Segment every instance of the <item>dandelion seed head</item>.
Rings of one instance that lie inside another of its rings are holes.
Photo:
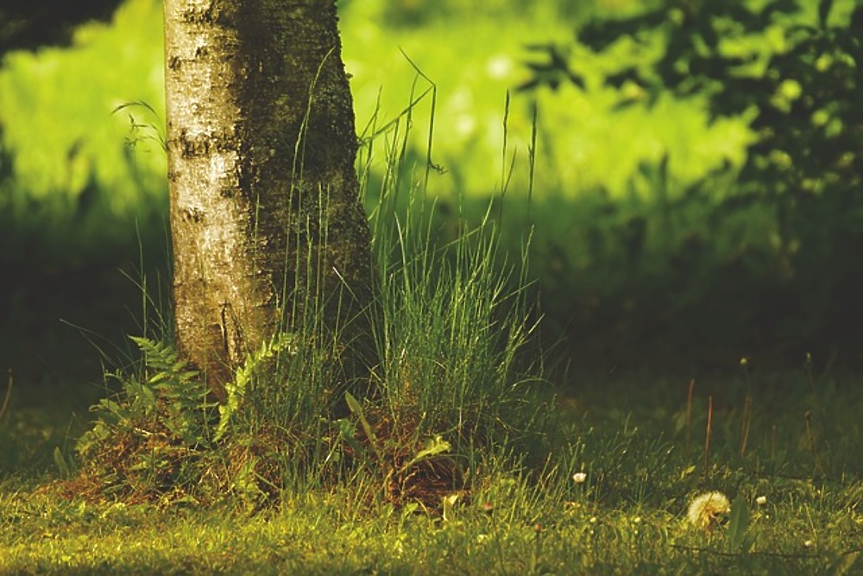
[[[584,472],[578,472],[574,474],[573,475],[573,481],[578,484],[581,484],[585,482],[587,478],[587,474]]]
[[[688,509],[687,516],[691,524],[696,528],[709,531],[716,526],[723,516],[727,515],[730,510],[730,504],[728,499],[724,494],[715,491],[705,493],[698,496],[691,502]]]

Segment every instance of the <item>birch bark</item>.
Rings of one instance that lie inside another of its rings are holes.
[[[369,331],[363,309],[371,299],[372,269],[368,223],[358,198],[358,185],[354,164],[357,146],[351,96],[342,61],[335,0],[165,0],[167,136],[174,272],[175,339],[180,352],[204,373],[212,390],[221,397],[234,369],[278,330],[294,330],[321,310],[330,334],[342,338],[353,351],[352,370],[369,363]]]

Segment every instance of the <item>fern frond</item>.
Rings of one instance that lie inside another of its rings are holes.
[[[132,403],[140,400],[151,401],[146,392],[155,391],[164,411],[162,421],[171,433],[180,438],[189,446],[204,443],[209,435],[207,428],[209,419],[208,412],[214,405],[207,402],[209,391],[205,384],[199,377],[199,372],[191,369],[171,344],[140,337],[130,337],[138,346],[144,355],[145,365],[150,373],[146,380],[146,385],[137,385],[139,390],[131,383],[126,386],[127,390],[135,392]]]
[[[166,343],[152,340],[148,338],[130,336],[130,339],[137,345],[144,355],[145,362],[146,366],[158,373],[170,374],[175,373],[178,368],[186,365],[180,360],[179,354],[173,347]]]
[[[219,442],[226,434],[232,418],[239,412],[249,388],[260,373],[259,369],[265,364],[277,359],[281,353],[286,352],[293,354],[297,353],[296,335],[289,333],[278,333],[269,341],[264,343],[258,351],[249,354],[244,364],[237,371],[233,381],[225,386],[227,395],[226,402],[219,406],[220,417],[214,440]]]

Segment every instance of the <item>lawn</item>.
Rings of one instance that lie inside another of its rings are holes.
[[[739,373],[700,381],[642,376],[576,375],[572,394],[560,398],[553,448],[547,462],[516,462],[504,456],[488,468],[472,470],[469,493],[452,498],[436,510],[410,502],[397,507],[385,499],[371,477],[360,475],[340,486],[307,486],[282,492],[279,503],[253,512],[231,499],[209,508],[182,501],[129,504],[109,499],[94,501],[57,495],[63,472],[51,461],[55,443],[67,433],[68,417],[35,424],[28,412],[7,409],[0,432],[4,447],[26,444],[28,466],[3,471],[0,487],[0,573],[440,573],[449,574],[510,573],[702,573],[827,574],[856,573],[863,540],[860,410],[863,406],[858,377],[816,374],[807,366],[786,374]],[[696,494],[720,491],[731,501],[732,513],[721,514],[707,528],[694,525],[686,512]],[[709,401],[712,405],[709,447],[706,443]]]

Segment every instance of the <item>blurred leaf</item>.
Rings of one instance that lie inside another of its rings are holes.
[[[344,419],[340,419],[336,423],[339,433],[339,437],[342,441],[346,442],[353,452],[354,457],[364,462],[367,466],[371,467],[371,463],[368,458],[367,452],[363,446],[358,442],[355,436],[356,432],[355,426],[350,420]]]
[[[747,503],[742,495],[738,495],[733,501],[731,506],[729,527],[728,528],[728,538],[729,546],[732,551],[737,551],[743,547],[748,532],[750,515]]]
[[[853,566],[856,562],[860,554],[860,550],[856,550],[842,554],[830,567],[829,572],[835,576],[841,576],[847,573]]]
[[[369,422],[366,418],[362,407],[357,399],[348,392],[345,392],[345,398],[349,408],[359,419],[368,440],[375,452],[381,462],[384,460],[382,449],[374,432]]]
[[[59,473],[62,478],[69,478],[71,475],[70,467],[65,458],[62,452],[59,447],[55,447],[53,454],[53,459]]]

